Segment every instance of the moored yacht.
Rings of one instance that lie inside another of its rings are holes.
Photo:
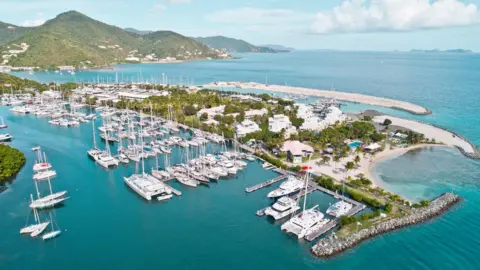
[[[13,137],[10,134],[6,133],[4,134],[0,134],[0,142],[4,142],[11,141]]]
[[[171,189],[167,185],[150,175],[144,173],[142,174],[135,174],[129,177],[123,177],[125,182],[130,188],[136,192],[146,200],[151,200],[155,196],[163,194],[171,194]]]
[[[302,188],[304,187],[304,182],[300,180],[293,176],[289,176],[287,180],[281,184],[278,188],[270,192],[266,195],[270,198],[275,198],[291,194],[298,191]]]
[[[327,214],[335,217],[339,217],[345,215],[351,210],[353,206],[349,203],[344,201],[340,201],[332,205],[328,208],[326,212]]]
[[[293,217],[288,221],[281,226],[281,229],[286,231],[288,233],[292,233],[296,235],[299,239],[314,231],[314,229],[324,225],[330,220],[324,219],[324,215],[317,209],[318,205],[315,206],[305,210],[298,214]]]
[[[286,196],[279,198],[273,205],[269,207],[265,210],[265,214],[272,217],[276,220],[284,218],[294,213],[301,208],[297,205],[297,201],[287,196]]]

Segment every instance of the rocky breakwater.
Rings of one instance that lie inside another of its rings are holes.
[[[430,202],[428,206],[413,210],[411,214],[398,218],[393,218],[361,230],[357,232],[342,238],[331,235],[321,240],[311,248],[312,253],[317,257],[326,258],[332,257],[369,239],[375,236],[411,225],[421,223],[441,214],[455,204],[460,201],[460,196],[450,193],[446,193]]]

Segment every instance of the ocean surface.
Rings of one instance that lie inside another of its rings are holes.
[[[0,195],[0,269],[137,269],[152,268],[175,269],[351,269],[355,267],[377,269],[480,269],[480,186],[480,162],[465,158],[456,149],[440,147],[417,150],[385,161],[374,167],[382,186],[412,200],[431,199],[446,191],[458,192],[464,199],[461,204],[435,220],[375,238],[331,260],[320,260],[311,256],[308,250],[310,243],[300,242],[280,231],[280,225],[256,216],[255,211],[271,203],[265,196],[273,187],[245,195],[244,187],[275,177],[276,173],[263,170],[259,163],[251,163],[245,171],[230,179],[194,189],[189,189],[173,184],[185,194],[168,202],[145,202],[123,184],[122,177],[136,171],[135,165],[106,171],[87,158],[85,151],[91,147],[92,134],[90,125],[67,129],[51,126],[46,119],[14,115],[1,106],[0,113],[10,127],[6,130],[16,138],[11,144],[26,153],[27,164],[7,191]],[[241,60],[191,62],[176,64],[119,65],[114,71],[109,70],[77,72],[75,76],[40,72],[32,75],[21,73],[17,75],[43,81],[99,81],[104,82],[145,80],[160,82],[164,72],[170,83],[189,82],[196,84],[227,80],[264,82],[361,93],[409,101],[429,108],[434,112],[427,116],[416,116],[395,110],[358,104],[347,103],[343,110],[352,111],[373,108],[390,114],[435,124],[455,131],[479,146],[480,120],[477,108],[480,103],[480,55],[472,54],[299,51],[286,54],[245,54]],[[65,205],[54,212],[55,220],[63,231],[60,237],[49,242],[18,235],[18,230],[25,225],[28,214],[28,196],[34,190],[31,178],[34,155],[29,149],[38,145],[42,146],[59,175],[52,182],[55,190],[68,190],[71,197]],[[309,205],[319,204],[324,210],[334,199],[322,194],[314,194],[308,200]],[[179,151],[173,156],[177,162],[181,155]]]

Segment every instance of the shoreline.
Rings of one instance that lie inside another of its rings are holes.
[[[408,102],[386,98],[372,96],[356,93],[352,93],[308,88],[276,85],[269,85],[251,82],[216,82],[207,84],[203,86],[207,88],[226,87],[237,87],[249,89],[263,90],[268,91],[295,94],[328,98],[334,98],[342,101],[353,102],[395,109],[405,111],[417,115],[427,115],[432,113],[432,111],[422,106]]]
[[[445,193],[431,201],[430,205],[424,208],[415,209],[413,213],[403,217],[386,220],[361,230],[346,237],[341,239],[331,235],[318,241],[310,250],[314,256],[321,258],[331,258],[359,245],[368,240],[380,235],[384,234],[407,227],[426,222],[439,216],[450,209],[462,199],[459,196],[452,193]]]

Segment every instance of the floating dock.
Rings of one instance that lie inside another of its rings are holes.
[[[262,183],[255,185],[251,187],[248,187],[244,190],[248,193],[250,193],[258,190],[271,185],[278,182],[283,180],[287,178],[289,176],[287,175],[282,174],[282,175]]]

